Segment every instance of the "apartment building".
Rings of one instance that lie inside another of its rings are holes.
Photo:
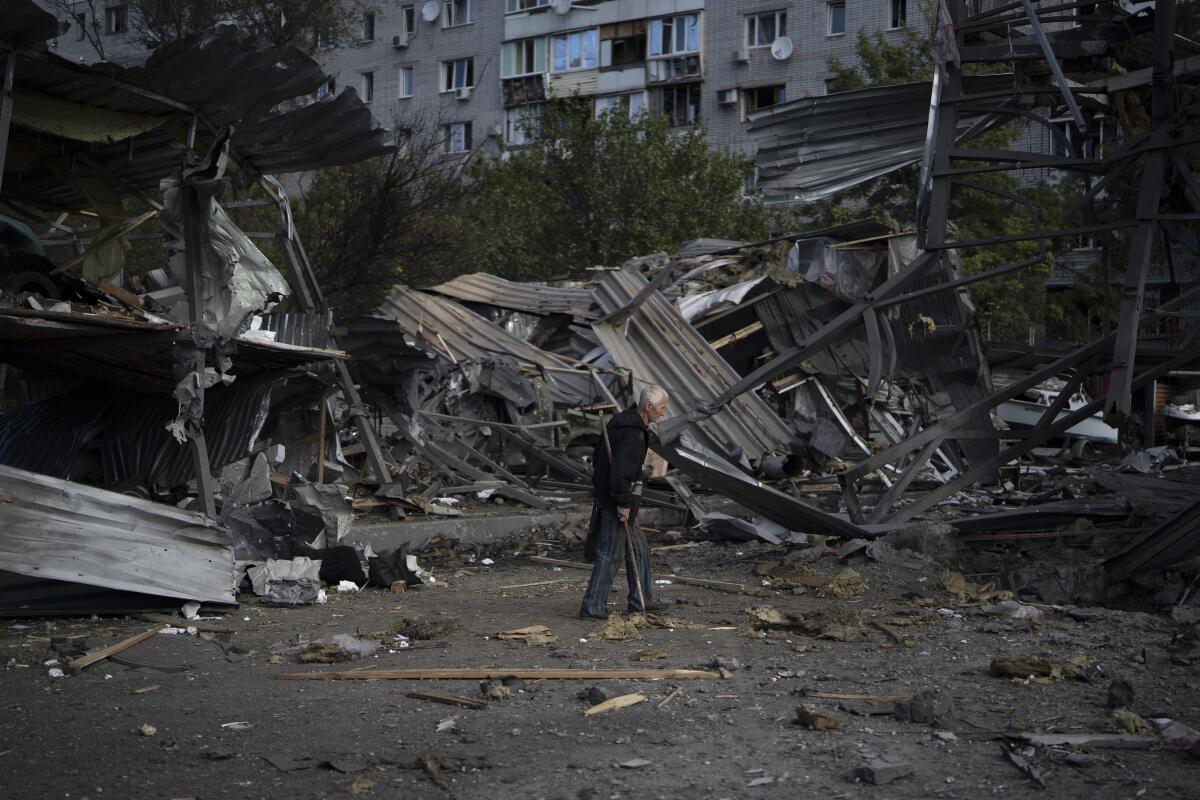
[[[353,87],[386,126],[438,125],[448,153],[475,151],[495,153],[524,143],[528,123],[549,96],[587,97],[596,112],[665,114],[678,128],[701,124],[713,146],[753,155],[746,133],[748,112],[793,99],[827,93],[830,57],[853,64],[858,29],[898,36],[901,26],[922,23],[915,0],[454,0],[356,0],[362,12],[350,41],[319,40],[316,55],[332,78],[316,97]],[[58,4],[44,0],[43,5],[63,17],[67,30],[55,43],[60,54],[94,61],[97,52],[81,31],[94,5],[108,59],[142,50],[131,34],[126,0],[79,2],[68,16]]]

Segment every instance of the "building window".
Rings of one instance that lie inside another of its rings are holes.
[[[86,33],[86,13],[78,13],[73,14],[74,26],[74,41],[84,41]]]
[[[316,49],[332,49],[338,47],[338,41],[336,35],[332,33],[324,31],[317,31],[315,38]]]
[[[506,0],[506,8],[505,13],[508,14],[516,13],[536,8],[545,7],[549,5],[550,0]]]
[[[641,91],[626,94],[597,97],[595,101],[595,114],[597,118],[607,114],[621,114],[633,119],[646,110],[646,93]]]
[[[443,28],[449,28],[474,23],[475,19],[475,0],[444,0]]]
[[[121,34],[127,31],[128,15],[128,9],[126,5],[108,6],[105,11],[105,33],[110,35]]]
[[[701,83],[690,83],[664,87],[659,90],[661,94],[660,100],[662,113],[668,117],[672,127],[682,127],[695,125],[699,121],[700,111],[700,105]]]
[[[336,78],[331,77],[323,83],[312,94],[313,101],[320,101],[336,94]]]
[[[375,38],[375,23],[376,19],[375,14],[371,12],[363,13],[361,38],[365,41],[373,41]]]
[[[890,0],[889,21],[889,29],[897,29],[906,26],[907,8],[907,0]]]
[[[361,74],[361,98],[365,103],[369,103],[373,101],[374,89],[374,72],[365,72]]]
[[[699,17],[696,13],[669,18],[652,20],[650,24],[649,43],[651,58],[686,53],[694,53],[699,51]]]
[[[836,2],[830,2],[827,4],[828,14],[828,35],[832,36],[845,34],[845,23],[846,5],[844,0],[840,0]]]
[[[411,98],[413,94],[413,67],[409,66],[399,68],[399,98]]]
[[[553,36],[553,72],[560,72],[585,69],[596,69],[599,65],[598,53],[599,47],[599,28],[584,30]]]
[[[403,34],[411,38],[416,35],[416,16],[415,5],[407,5],[402,7],[401,11],[402,17]]]
[[[441,91],[446,92],[473,87],[474,83],[473,64],[473,58],[442,62],[442,82]]]
[[[746,45],[751,48],[770,47],[777,37],[786,35],[786,28],[787,12],[782,10],[751,15],[746,17]]]
[[[747,113],[785,102],[785,85],[779,84],[743,89],[743,95],[746,99],[746,109]]]
[[[522,146],[530,142],[536,135],[540,125],[541,116],[543,111],[543,105],[539,103],[525,105],[505,110],[505,142],[507,146],[514,147]]]
[[[546,60],[546,38],[535,38],[502,43],[502,54],[501,77],[505,78],[533,74],[545,73]]]
[[[445,153],[461,153],[470,151],[472,146],[471,137],[471,122],[456,122],[444,126],[445,140]]]

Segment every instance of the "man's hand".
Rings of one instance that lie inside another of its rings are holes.
[[[617,513],[619,520],[623,523],[628,523],[630,514],[630,507],[617,507]]]

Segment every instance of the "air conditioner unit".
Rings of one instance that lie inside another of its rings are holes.
[[[718,102],[722,105],[731,105],[736,104],[738,97],[738,89],[732,89],[722,90],[718,92]]]
[[[503,136],[504,130],[502,123],[495,123],[491,130],[491,135],[496,138],[499,138]]]
[[[472,92],[472,87],[464,87],[456,90],[456,98],[461,101],[469,100]]]
[[[745,47],[738,48],[733,51],[733,59],[734,63],[748,63],[750,59],[749,49]]]
[[[409,43],[409,38],[407,32],[402,34],[394,35],[392,38],[392,46],[395,48],[407,48]]]

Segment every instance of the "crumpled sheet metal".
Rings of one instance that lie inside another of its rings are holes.
[[[870,539],[878,535],[847,520],[812,507],[749,476],[721,457],[699,446],[686,444],[679,439],[669,442],[665,442],[652,436],[651,448],[678,469],[703,485],[778,524],[790,531],[815,534]]]
[[[598,314],[592,294],[587,288],[563,288],[534,283],[519,283],[486,273],[475,273],[467,275],[462,275],[427,290],[461,301],[479,303],[530,314],[563,314],[594,319]]]
[[[449,361],[458,362],[465,360],[508,356],[516,360],[521,367],[541,370],[545,376],[551,396],[555,403],[568,406],[589,405],[603,400],[591,375],[587,371],[579,370],[570,362],[533,346],[453,301],[397,285],[383,302],[380,312],[393,318],[406,334],[422,339]]]
[[[707,404],[736,382],[739,376],[729,365],[659,292],[654,292],[620,324],[597,323],[592,326],[616,365],[631,371],[635,393],[648,384],[660,384],[670,395],[670,404],[677,410],[692,410]],[[691,427],[706,445],[737,460],[743,457],[755,462],[765,456],[789,451],[794,434],[762,399],[751,391],[735,398],[723,411]],[[594,289],[598,304],[607,316],[628,305],[648,283],[641,275],[623,270],[607,274]]]
[[[209,603],[234,604],[234,573],[230,531],[201,514],[85,485],[0,465],[0,492],[7,500],[0,505],[0,564],[13,573],[123,591]]]
[[[1110,559],[1103,564],[1110,579],[1125,578],[1148,570],[1167,567],[1190,558],[1200,552],[1200,502],[1196,502],[1178,513],[1141,538],[1122,554]]]

